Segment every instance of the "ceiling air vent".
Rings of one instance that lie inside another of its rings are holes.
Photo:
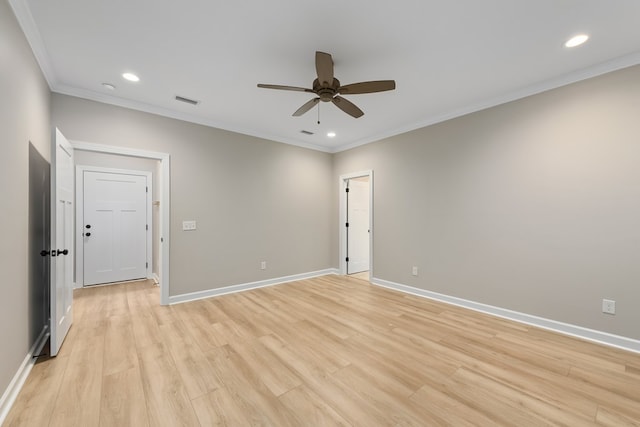
[[[303,134],[308,135],[312,135],[315,133],[305,130],[304,130],[299,131]]]
[[[200,101],[195,100],[184,97],[177,95],[175,97],[176,102],[177,101],[178,101],[193,105],[198,105]]]

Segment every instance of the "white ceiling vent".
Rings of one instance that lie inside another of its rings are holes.
[[[177,95],[175,97],[176,102],[177,101],[178,101],[186,103],[192,105],[197,105],[201,102],[196,100],[195,100],[184,97]]]

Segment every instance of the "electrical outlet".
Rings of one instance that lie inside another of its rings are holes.
[[[615,314],[616,309],[615,305],[615,301],[611,300],[603,299],[602,302],[602,312],[608,314]]]
[[[418,268],[417,266],[413,266],[412,269],[412,275],[414,276],[418,276]]]
[[[262,261],[261,264],[261,270],[265,270],[267,268],[267,264],[266,261]]]
[[[183,221],[182,224],[182,230],[185,231],[191,231],[196,230],[196,221],[190,220],[192,221]]]

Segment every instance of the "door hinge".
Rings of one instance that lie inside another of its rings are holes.
[[[345,261],[346,259],[346,262],[349,262],[349,257],[346,257]]]
[[[146,224],[146,230],[150,229],[148,228],[148,224]]]
[[[145,187],[146,190],[145,190],[148,194],[148,186]]]
[[[148,270],[149,266],[148,262],[146,262],[146,263],[146,267]]]
[[[344,190],[348,193],[349,192],[349,188],[348,187]]]
[[[344,225],[348,228],[349,227],[349,223],[348,222]]]

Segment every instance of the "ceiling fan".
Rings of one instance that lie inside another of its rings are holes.
[[[372,93],[393,90],[395,89],[395,80],[390,80],[370,81],[350,84],[343,86],[340,85],[340,81],[334,77],[334,66],[332,58],[330,54],[317,51],[315,57],[315,61],[317,77],[313,82],[312,89],[299,87],[267,84],[257,84],[258,87],[263,88],[306,92],[318,95],[306,103],[293,113],[293,116],[300,116],[307,112],[316,105],[320,101],[327,102],[331,102],[343,111],[355,118],[361,117],[364,113],[360,108],[340,95],[348,95]]]

